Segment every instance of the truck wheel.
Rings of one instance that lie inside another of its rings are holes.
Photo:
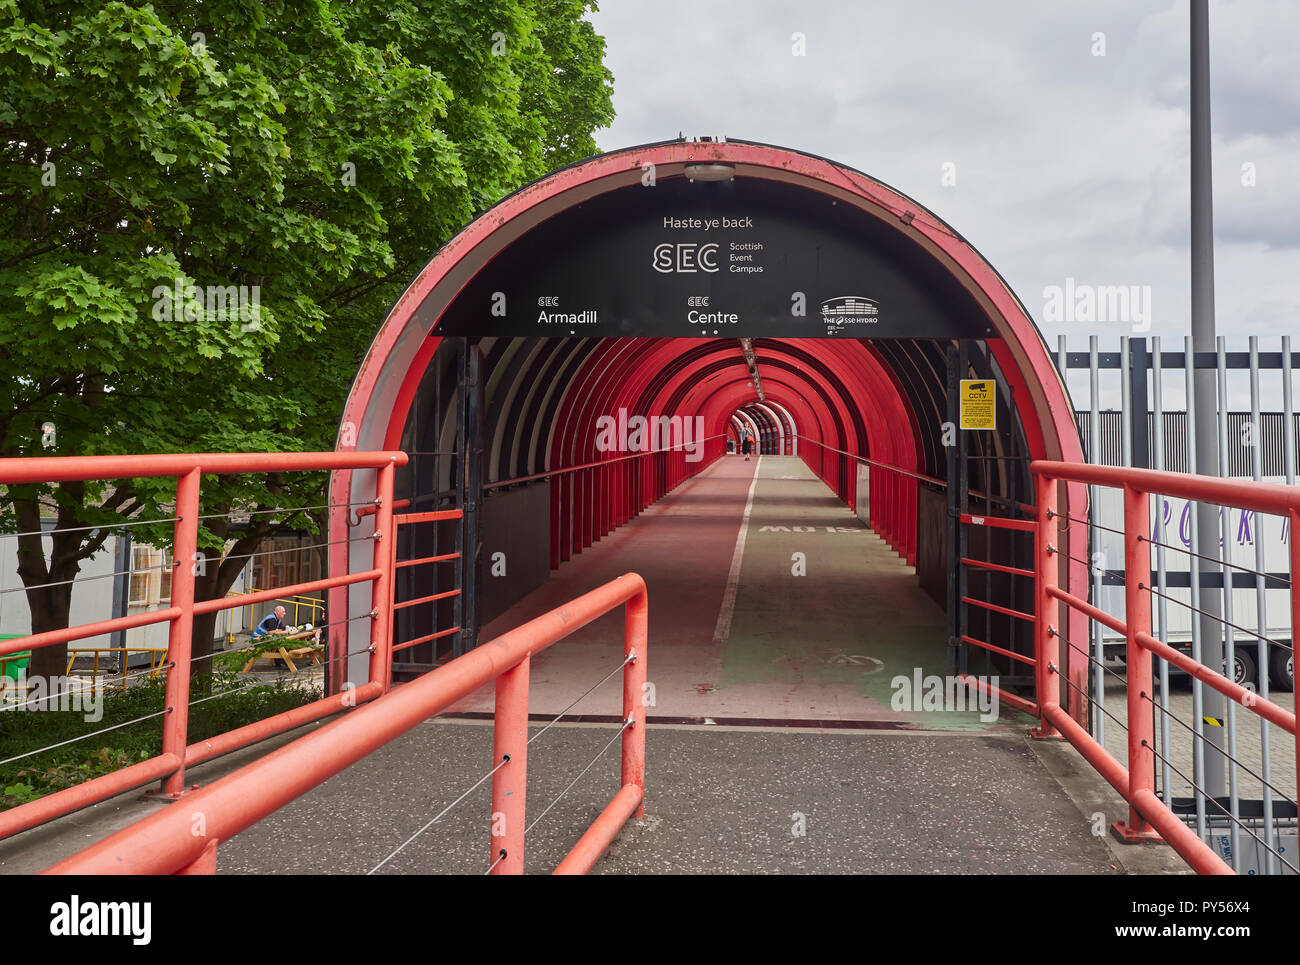
[[[1248,648],[1239,646],[1234,648],[1234,656],[1233,679],[1235,683],[1248,689],[1258,689],[1258,681],[1256,661],[1253,654],[1254,646],[1252,645]]]
[[[1294,692],[1294,654],[1279,647],[1272,647],[1269,660],[1270,681],[1274,689],[1287,692]]]

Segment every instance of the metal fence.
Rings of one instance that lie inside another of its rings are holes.
[[[1147,532],[1135,538],[1123,483],[1112,489],[1089,482],[1089,560],[1092,612],[1088,639],[1090,736],[1115,759],[1132,747],[1134,721],[1117,719],[1117,690],[1131,710],[1135,675],[1131,635],[1125,633],[1136,582],[1150,605],[1154,638],[1179,656],[1154,647],[1154,676],[1142,696],[1154,723],[1150,755],[1135,765],[1152,768],[1155,795],[1237,872],[1296,873],[1295,774],[1290,754],[1272,755],[1277,721],[1264,718],[1238,729],[1238,701],[1191,672],[1190,699],[1180,692],[1184,661],[1227,678],[1260,706],[1274,706],[1270,695],[1293,708],[1294,668],[1291,593],[1294,515],[1272,513],[1241,498],[1231,505],[1187,496],[1173,484],[1147,489]],[[1063,377],[1080,368],[1088,372],[1088,399],[1075,413],[1089,461],[1096,465],[1249,480],[1263,488],[1296,483],[1298,422],[1293,403],[1293,374],[1300,361],[1285,336],[1268,352],[1252,336],[1243,351],[1230,351],[1221,337],[1214,352],[1194,352],[1188,338],[1174,351],[1167,351],[1159,339],[1124,338],[1114,352],[1102,352],[1094,336],[1087,352],[1068,352],[1063,338],[1056,354]],[[1198,467],[1195,453],[1197,372],[1213,372],[1217,464]],[[1135,577],[1132,538],[1144,541],[1142,566],[1150,565],[1150,578]],[[1100,380],[1109,369],[1119,375],[1119,391],[1103,395]],[[1206,526],[1217,535],[1217,553],[1203,553]],[[1264,378],[1280,376],[1280,391],[1265,391]],[[1183,408],[1166,408],[1170,397],[1178,398]]]

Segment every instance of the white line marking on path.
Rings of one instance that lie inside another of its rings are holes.
[[[738,582],[756,486],[758,481],[762,455],[755,460],[754,475],[750,485],[728,576],[722,604],[713,636],[713,644],[718,645],[725,644],[730,634],[738,588]]]

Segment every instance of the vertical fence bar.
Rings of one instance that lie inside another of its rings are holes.
[[[1035,533],[1035,668],[1036,698],[1040,713],[1040,725],[1030,731],[1037,738],[1060,737],[1059,732],[1047,720],[1044,708],[1050,705],[1059,705],[1059,682],[1053,678],[1054,668],[1060,669],[1060,646],[1057,632],[1050,615],[1053,610],[1059,610],[1059,604],[1047,591],[1057,585],[1059,561],[1054,544],[1054,536],[1058,526],[1056,513],[1057,501],[1057,485],[1055,479],[1041,474],[1037,479],[1038,518]]]
[[[1107,717],[1104,712],[1106,699],[1105,688],[1103,627],[1097,621],[1089,620],[1091,642],[1094,655],[1093,672],[1093,706],[1090,710],[1093,725],[1092,732],[1099,743],[1105,746]],[[1089,461],[1096,465],[1104,464],[1101,452],[1099,338],[1093,334],[1089,339],[1089,376],[1090,398],[1089,441]],[[1095,606],[1102,607],[1103,574],[1095,564],[1095,557],[1090,556],[1090,579],[1093,594],[1092,601]],[[1099,496],[1101,487],[1089,486],[1089,517],[1100,515]],[[1101,538],[1090,517],[1088,545],[1095,549],[1100,543]]]
[[[1132,375],[1133,355],[1132,339],[1127,336],[1120,336],[1120,380],[1121,396],[1119,465],[1126,468],[1132,468],[1137,464],[1135,457],[1134,420],[1139,416],[1135,410]],[[1105,680],[1102,667],[1094,665],[1094,673],[1104,684]],[[1131,585],[1131,577],[1126,568],[1126,586]],[[1133,689],[1131,676],[1128,682],[1128,693],[1131,695]],[[1130,720],[1128,733],[1132,735],[1132,721]],[[1126,545],[1130,536],[1125,536]],[[1147,530],[1138,532],[1151,532]]]
[[[960,612],[963,607],[959,593],[958,574],[964,568],[960,562],[960,532],[965,528],[959,524],[960,512],[958,501],[958,469],[957,446],[948,444],[944,449],[946,520],[946,610],[949,666],[953,672],[959,674],[965,672],[966,649],[960,637]],[[958,352],[956,345],[950,345],[946,354],[946,413],[948,425],[956,432],[959,424],[959,387]],[[868,464],[868,524],[874,527],[874,468]]]
[[[373,568],[382,571],[372,584],[372,597],[371,650],[369,662],[369,681],[381,684],[384,693],[391,687],[392,666],[392,613],[393,597],[392,566],[393,554],[392,545],[395,541],[393,522],[393,491],[395,468],[391,462],[376,470],[376,505],[373,546]]]
[[[522,875],[524,871],[524,835],[526,823],[527,745],[530,658],[525,657],[519,664],[499,675],[496,681],[493,748],[493,768],[508,756],[508,762],[493,774],[489,865],[493,875]]]
[[[1300,626],[1300,541],[1297,537],[1297,527],[1300,527],[1300,510],[1292,509],[1288,517],[1290,536],[1291,586],[1290,590],[1291,610],[1292,641],[1294,647],[1297,636],[1295,628]],[[1300,726],[1294,735],[1296,772],[1297,776],[1296,789],[1296,800],[1300,802]],[[1289,345],[1284,344],[1284,350],[1289,354]],[[1289,380],[1289,365],[1284,367]],[[1293,464],[1289,464],[1292,475],[1294,471]]]
[[[648,714],[648,706],[644,698],[647,675],[648,615],[648,595],[643,591],[625,604],[625,656],[635,653],[634,661],[624,667],[623,708],[624,720],[634,719],[635,723],[624,732],[622,740],[621,787],[632,783],[640,788],[642,801],[631,816],[644,817],[646,718]]]
[[[1121,377],[1121,465],[1130,469],[1134,464],[1134,442],[1132,428],[1133,400],[1131,376],[1132,354],[1131,339],[1127,336],[1122,336],[1120,342],[1121,365],[1120,369]]]
[[[1150,531],[1150,505],[1148,493],[1130,486],[1124,487],[1125,572],[1125,610],[1127,670],[1128,754],[1129,800],[1134,801],[1143,792],[1154,792],[1154,720],[1145,703],[1150,697],[1152,689],[1152,655],[1137,644],[1136,636],[1139,632],[1149,634],[1151,629],[1150,547],[1147,535]],[[1126,839],[1155,837],[1156,832],[1134,806],[1130,805],[1129,822],[1116,826]]]
[[[1282,357],[1282,385],[1284,428],[1285,479],[1288,485],[1294,485],[1296,481],[1296,430],[1293,397],[1293,372],[1290,336],[1283,336],[1281,340]]]
[[[1296,430],[1293,395],[1293,372],[1290,335],[1281,338],[1282,360],[1285,478],[1288,485],[1296,484]],[[1291,548],[1292,614],[1291,629],[1291,642],[1293,649],[1298,638],[1296,629],[1300,624],[1300,596],[1295,584],[1300,577],[1300,547],[1297,535],[1297,514],[1293,512],[1287,519],[1288,535]],[[1297,765],[1300,765],[1300,729],[1296,736]],[[1297,766],[1297,801],[1300,801],[1300,766]],[[1292,657],[1292,675],[1294,678],[1294,649]]]
[[[1263,540],[1264,514],[1255,511],[1253,533],[1256,575],[1255,579],[1257,619],[1257,686],[1260,697],[1268,701],[1270,694],[1268,644],[1265,639],[1268,635],[1266,591],[1264,578],[1265,560]],[[1264,854],[1266,875],[1276,871],[1274,850],[1276,846],[1271,782],[1270,723],[1261,716],[1261,769],[1264,836],[1267,844]],[[1260,404],[1258,336],[1251,335],[1248,339],[1252,430],[1252,477],[1255,482],[1262,481],[1262,455],[1263,437]],[[1231,597],[1230,582],[1225,582],[1225,603]],[[1223,550],[1225,561],[1230,553],[1230,544],[1225,539]],[[1224,566],[1225,581],[1230,581],[1230,569]],[[1230,711],[1235,701],[1226,701]],[[1224,352],[1220,338],[1220,356]],[[1221,398],[1226,399],[1226,393],[1221,393]]]
[[[1228,700],[1225,704],[1225,725],[1228,756],[1227,765],[1230,821],[1228,830],[1234,871],[1240,866],[1239,777],[1237,765],[1237,728],[1236,701]],[[1228,677],[1235,680],[1235,657],[1234,602],[1231,588],[1232,570],[1225,566],[1223,570],[1224,587],[1223,600],[1225,669]],[[1231,475],[1229,461],[1227,412],[1225,405],[1219,405],[1217,412],[1218,442],[1218,474],[1226,479]],[[1220,399],[1227,399],[1226,379],[1227,375],[1224,339],[1220,336],[1217,340],[1217,387]],[[1222,507],[1220,515],[1220,537],[1224,559],[1229,558],[1231,541],[1231,513],[1229,507]]]
[[[1192,791],[1194,796],[1198,837],[1204,840],[1206,836],[1206,800],[1200,790],[1205,772],[1204,709],[1204,686],[1198,678],[1192,678],[1193,711],[1193,772]],[[1186,397],[1186,448],[1187,470],[1189,474],[1198,474],[1196,435],[1196,403],[1195,357],[1192,336],[1184,336],[1185,389]],[[1201,620],[1194,614],[1201,608],[1201,561],[1199,555],[1190,555],[1190,595],[1194,615],[1191,621],[1192,659],[1198,663],[1202,662]],[[1188,500],[1189,537],[1190,545],[1198,548],[1199,515],[1193,501]]]
[[[1167,470],[1164,444],[1163,375],[1161,340],[1158,335],[1152,338],[1152,374],[1153,436],[1155,468],[1162,471]],[[1167,660],[1159,659],[1160,722],[1159,737],[1161,758],[1161,795],[1167,807],[1171,802],[1172,769],[1169,760],[1171,756],[1169,715],[1167,710],[1170,706],[1169,689],[1169,666]],[[1166,557],[1167,530],[1163,511],[1169,501],[1163,496],[1158,496],[1156,508],[1156,580],[1161,594],[1156,603],[1161,639],[1169,640],[1169,628],[1166,596],[1168,591]]]
[[[163,721],[162,754],[173,754],[180,763],[176,771],[164,779],[161,790],[165,795],[179,795],[185,786],[184,760],[187,743],[193,622],[194,584],[195,570],[198,564],[197,541],[201,475],[197,467],[178,477],[176,503],[177,520],[174,530],[171,605],[180,609],[179,615],[170,622],[167,654],[171,666],[166,675],[165,704],[168,712]]]

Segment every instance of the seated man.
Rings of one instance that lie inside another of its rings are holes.
[[[253,630],[252,635],[254,639],[271,634],[282,634],[287,632],[284,623],[286,611],[283,606],[276,606],[271,614],[264,617]]]

